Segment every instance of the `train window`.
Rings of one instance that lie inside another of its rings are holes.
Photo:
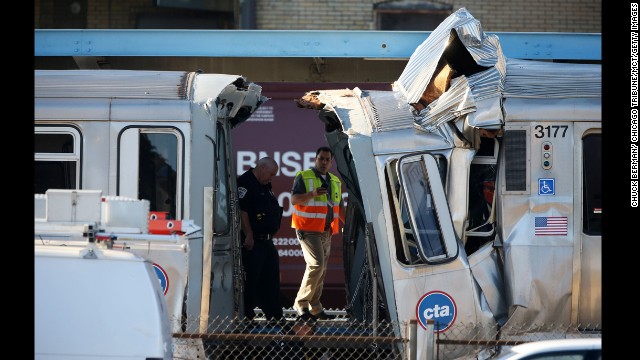
[[[387,163],[386,177],[388,189],[393,192],[389,194],[390,201],[392,201],[390,207],[394,217],[394,236],[396,248],[396,256],[401,263],[408,265],[423,263],[418,254],[417,246],[409,220],[406,204],[402,195],[401,188],[396,170],[397,159]]]
[[[76,129],[72,127],[36,127],[34,137],[34,194],[43,194],[49,189],[79,189],[80,185],[80,171],[79,173],[81,137],[80,132]]]
[[[398,248],[397,255],[399,260],[405,264],[441,263],[449,261],[457,255],[457,246],[443,188],[444,178],[446,174],[446,161],[442,156],[422,155],[418,156],[412,155],[389,163],[387,167],[388,180],[390,185],[394,190],[393,197],[393,208],[397,218],[394,222]]]
[[[229,183],[228,185],[229,173],[228,159],[230,157],[227,151],[227,142],[226,135],[222,126],[218,124],[216,147],[217,145],[216,157],[216,175],[215,182],[216,186],[215,199],[216,208],[215,213],[214,231],[216,235],[228,234],[230,228]]]
[[[177,197],[178,142],[178,138],[175,134],[168,132],[157,132],[141,131],[139,135],[138,176],[138,199],[148,199],[150,203],[150,211],[166,212],[169,219],[176,219]]]
[[[602,162],[601,153],[601,134],[592,133],[584,136],[582,140],[583,154],[582,164],[583,164],[583,227],[583,232],[588,235],[601,235],[602,231],[602,177],[601,168]]]
[[[405,184],[407,191],[402,199],[401,203],[407,202],[407,208],[413,208],[416,215],[414,220],[416,224],[414,228],[418,233],[419,242],[427,258],[436,258],[444,255],[445,246],[438,220],[432,194],[426,180],[427,176],[424,168],[419,161],[410,162],[404,163],[401,168],[402,173],[406,179]]]

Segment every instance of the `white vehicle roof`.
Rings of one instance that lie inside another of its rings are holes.
[[[127,360],[156,358],[161,359],[172,359],[172,341],[165,301],[151,263],[138,255],[125,251],[102,249],[92,247],[35,245],[34,250],[34,291],[35,359],[41,360],[78,359],[110,359]]]
[[[144,258],[132,253],[115,250],[101,249],[95,252],[91,251],[89,247],[83,246],[74,247],[66,246],[38,246],[37,243],[34,249],[34,256],[39,257],[81,259],[87,257],[89,252],[93,252],[94,259],[131,261],[136,262],[142,262],[146,261]]]
[[[508,351],[496,358],[496,360],[514,360],[523,358],[523,357],[535,354],[541,354],[549,352],[579,350],[590,350],[601,349],[602,338],[581,338],[563,339],[536,341],[522,344],[511,347]]]

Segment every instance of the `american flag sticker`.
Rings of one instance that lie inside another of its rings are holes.
[[[568,224],[567,217],[535,217],[535,236],[543,236],[547,235],[554,236],[566,236],[567,232]]]

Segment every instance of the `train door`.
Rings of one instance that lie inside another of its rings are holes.
[[[205,229],[211,227],[211,242],[205,242],[204,254],[211,254],[210,277],[211,295],[208,299],[208,312],[200,316],[208,316],[212,322],[226,322],[241,310],[243,276],[239,240],[239,220],[237,206],[237,193],[235,181],[235,169],[232,162],[231,147],[231,131],[219,121],[216,128],[216,139],[212,153],[216,156],[212,159],[215,176],[213,181],[214,187],[212,194],[213,203],[210,225],[205,218]],[[209,232],[205,230],[205,237],[209,237]],[[207,292],[203,281],[203,292]]]
[[[602,164],[601,131],[593,128],[593,123],[575,123],[574,138],[578,139],[575,144],[576,152],[582,158],[574,162],[574,173],[581,175],[574,178],[574,225],[575,240],[574,255],[574,272],[573,293],[579,295],[573,297],[572,312],[572,321],[584,329],[595,329],[601,327],[601,313],[602,293],[601,288],[602,220],[602,175],[601,168]]]
[[[111,123],[112,139],[117,139],[116,146],[111,147],[112,159],[117,159],[115,181],[109,183],[118,185],[115,192],[118,196],[149,200],[149,210],[157,219],[183,220],[184,209],[183,200],[185,192],[183,184],[185,175],[184,167],[185,145],[184,132],[174,127],[163,127],[123,126],[119,123]],[[163,288],[171,319],[172,331],[180,331],[186,289],[191,265],[189,252],[185,252],[185,247],[190,249],[192,241],[179,237],[175,241],[151,242],[144,240],[126,240],[126,249],[152,261],[157,275]],[[172,231],[156,229],[156,231]]]

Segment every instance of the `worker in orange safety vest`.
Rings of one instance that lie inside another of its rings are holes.
[[[297,173],[293,183],[291,202],[294,208],[292,216],[292,227],[296,229],[296,235],[300,243],[306,264],[302,281],[293,306],[301,319],[305,321],[312,320],[326,320],[334,318],[325,312],[320,300],[330,253],[332,235],[340,233],[340,221],[344,222],[345,211],[342,199],[342,187],[340,179],[329,171],[333,157],[333,152],[329,147],[323,146],[316,150],[315,167]]]

